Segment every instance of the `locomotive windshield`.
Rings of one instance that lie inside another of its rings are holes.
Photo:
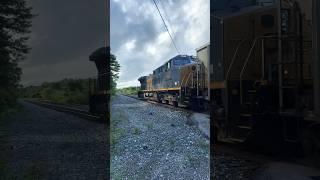
[[[178,59],[174,59],[173,61],[173,65],[176,66],[180,66],[188,64],[192,62],[190,58],[180,58]]]
[[[215,12],[216,13],[217,11],[224,12],[222,11],[234,12],[239,10],[245,7],[252,6],[256,4],[256,2],[251,0],[240,0],[242,1],[236,0],[214,0],[212,4],[211,2],[211,10]]]
[[[188,59],[178,59],[174,61],[173,60],[173,64],[177,66],[185,65],[186,64],[190,63],[190,60]]]

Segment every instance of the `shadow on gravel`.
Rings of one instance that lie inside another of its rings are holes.
[[[3,173],[0,171],[0,179],[108,179],[108,154],[107,129],[106,125],[79,118],[75,116],[44,108],[30,103],[20,102],[24,106],[22,110],[12,115],[5,124],[1,126],[0,132],[4,133],[3,138],[0,137],[1,144],[0,147],[1,152],[0,156],[5,157],[3,163],[0,159],[0,169],[3,164]]]

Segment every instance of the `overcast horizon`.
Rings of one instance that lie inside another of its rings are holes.
[[[96,76],[97,72],[94,63],[89,61],[89,55],[95,50],[101,47],[105,46],[106,26],[106,15],[105,2],[98,0],[67,0],[69,1],[59,0],[52,1],[46,0],[26,0],[33,9],[32,13],[37,15],[33,20],[33,25],[31,29],[29,44],[32,49],[25,60],[18,64],[22,69],[23,73],[21,79],[21,84],[26,86],[31,85],[38,85],[44,82],[58,81],[67,78],[86,78]]]
[[[156,68],[162,65],[162,64],[178,54],[172,43],[159,14],[152,0],[144,1],[120,0],[111,0],[110,4],[111,8],[111,24],[110,29],[111,51],[117,58],[121,66],[120,73],[120,77],[118,83],[118,88],[132,86],[139,86],[139,82],[137,79],[141,76],[150,74]],[[156,0],[158,6],[174,39],[180,54],[189,55],[196,55],[196,49],[208,43],[210,38],[210,0],[200,0],[196,1],[190,0],[160,0]]]

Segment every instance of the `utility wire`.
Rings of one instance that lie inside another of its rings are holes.
[[[157,0],[159,1],[164,13],[165,17],[166,21],[167,19],[168,24],[168,28],[173,35],[174,35],[172,28],[171,22],[169,18],[168,17],[166,10],[163,3],[162,4],[162,0]]]
[[[156,0],[153,0],[154,3],[156,8],[157,8],[158,11],[161,18],[168,33],[175,48],[178,53],[179,55],[180,53],[171,35],[165,22],[159,9],[156,2],[154,1]]]

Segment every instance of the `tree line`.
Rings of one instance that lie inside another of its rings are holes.
[[[66,103],[87,104],[88,102],[89,90],[88,79],[66,79],[56,82],[48,82],[38,86],[21,87],[20,83],[20,79],[22,72],[21,68],[18,66],[18,62],[24,60],[31,49],[28,47],[27,42],[30,36],[32,23],[32,18],[36,16],[32,12],[32,8],[28,6],[25,0],[1,0],[0,3],[0,117],[11,108],[15,107],[18,97],[29,98],[38,98],[55,101],[61,103]],[[110,73],[111,71],[110,85],[113,93],[115,90],[120,66],[116,59],[116,56],[111,54],[110,61]]]
[[[31,20],[34,16],[31,12],[32,8],[27,6],[26,0],[1,0],[0,3],[0,115],[4,113],[15,105],[18,94],[19,83],[22,70],[18,66],[18,62],[23,60],[30,49],[27,45],[27,41],[29,37],[30,29],[32,21]]]

